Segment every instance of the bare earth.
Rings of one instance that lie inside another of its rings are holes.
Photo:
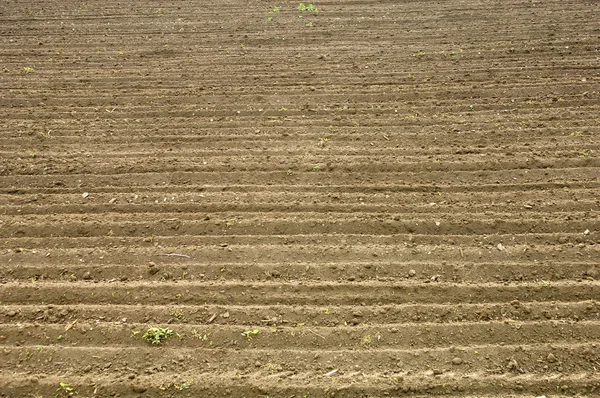
[[[385,396],[516,397],[600,397],[600,1],[585,1],[326,1],[315,3],[318,12],[297,10],[298,2],[247,1],[4,1],[0,6],[0,378],[0,397],[64,397],[77,390],[79,397],[381,397]],[[141,338],[149,327],[171,328],[174,335],[155,346]]]

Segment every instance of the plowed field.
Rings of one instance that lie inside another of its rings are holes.
[[[516,397],[600,396],[600,3],[596,1],[324,1],[316,3],[217,0],[209,1],[29,1],[4,1],[0,6],[0,351],[0,397],[196,397],[378,397],[389,396]],[[152,326],[173,334],[154,345],[142,337]]]

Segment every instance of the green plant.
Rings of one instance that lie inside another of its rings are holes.
[[[59,382],[59,386],[56,391],[57,392],[55,396],[60,397],[68,397],[76,395],[77,393],[74,387],[69,383],[63,382]]]
[[[276,6],[274,6],[272,11],[275,13],[276,13],[280,12],[280,7]]]
[[[35,69],[31,67],[24,67],[23,70],[27,73],[33,72]]]
[[[373,343],[373,339],[371,335],[366,335],[361,338],[361,344],[365,346],[369,346]]]
[[[152,327],[147,330],[142,337],[144,339],[153,345],[158,345],[168,338],[174,334],[173,330],[166,328]]]
[[[187,381],[181,384],[174,384],[174,388],[180,391],[185,390],[183,389],[188,389],[191,387],[192,383],[191,381]]]
[[[307,5],[306,5],[303,3],[299,3],[299,5],[297,8],[298,10],[302,12],[307,11],[311,12],[318,13],[319,11],[315,5],[311,3]]]
[[[192,332],[192,336],[203,341],[207,341],[211,333],[205,334],[203,334],[199,333],[195,328]]]
[[[192,381],[186,381],[180,384],[175,383],[161,384],[159,387],[160,390],[165,391],[171,389],[169,388],[173,388],[177,390],[182,391],[185,389],[190,389],[193,383]]]
[[[259,334],[259,330],[257,329],[253,329],[255,330],[248,330],[240,334],[250,340],[255,336]]]

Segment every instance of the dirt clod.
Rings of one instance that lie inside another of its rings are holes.
[[[452,364],[455,365],[460,365],[464,362],[463,361],[462,359],[458,357],[454,357],[452,360]]]

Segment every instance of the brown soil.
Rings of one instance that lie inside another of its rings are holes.
[[[317,2],[318,13],[297,10],[298,2],[184,1],[5,1],[0,8],[0,295],[0,397],[68,397],[66,382],[82,397],[329,397],[437,396],[474,397],[600,396],[600,157],[600,34],[598,1],[479,1]],[[158,346],[140,337],[152,326],[171,328],[175,334]]]

